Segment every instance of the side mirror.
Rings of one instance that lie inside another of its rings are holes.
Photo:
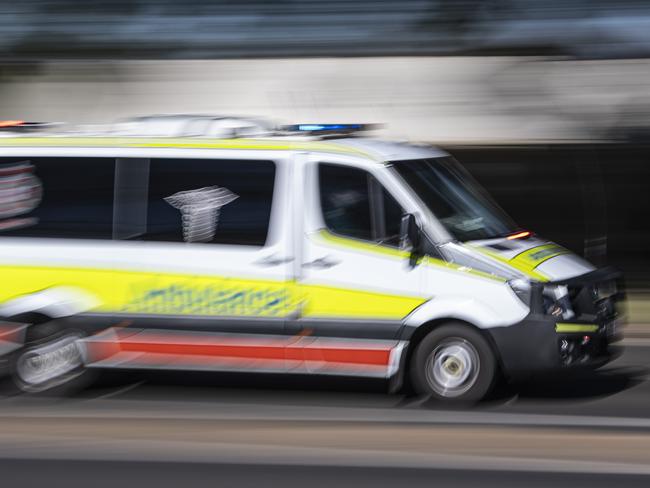
[[[422,255],[421,247],[422,235],[421,231],[413,214],[406,214],[402,217],[400,229],[400,235],[401,247],[410,251],[409,263],[412,268],[416,265],[418,260]]]

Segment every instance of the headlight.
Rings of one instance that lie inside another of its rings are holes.
[[[611,297],[617,293],[617,285],[616,281],[612,280],[613,281],[603,282],[595,285],[593,291],[594,295],[594,299],[599,300],[603,300]]]
[[[530,307],[531,301],[531,285],[529,281],[524,279],[516,279],[508,282],[509,285],[514,292],[521,301],[528,307]]]
[[[570,319],[575,316],[573,311],[569,297],[568,289],[566,286],[560,285],[561,286],[547,287],[544,288],[543,297],[544,309],[545,313],[554,317],[564,319]]]

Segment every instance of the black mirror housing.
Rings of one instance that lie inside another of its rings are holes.
[[[421,252],[422,234],[421,230],[417,223],[415,216],[412,214],[406,214],[402,217],[400,229],[401,241],[410,243],[411,253],[409,261],[411,266],[415,266],[422,254]]]

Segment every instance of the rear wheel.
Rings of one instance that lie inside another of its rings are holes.
[[[52,322],[31,325],[27,331],[24,347],[15,353],[12,362],[12,379],[17,388],[22,392],[38,394],[42,393],[58,395],[72,393],[88,385],[92,380],[94,375],[84,367],[82,351],[77,341],[86,335],[81,331],[65,328]]]
[[[419,343],[411,359],[410,372],[413,385],[418,393],[428,395],[435,399],[453,403],[473,403],[479,401],[488,394],[494,384],[497,372],[496,358],[489,344],[480,332],[462,323],[449,323],[434,329]]]

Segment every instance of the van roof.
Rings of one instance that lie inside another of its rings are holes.
[[[0,137],[0,152],[2,147],[41,147],[71,148],[88,147],[145,148],[212,149],[303,151],[340,154],[346,154],[373,160],[378,162],[447,156],[446,152],[432,146],[386,141],[375,139],[354,137],[340,138],[329,140],[317,139],[313,140],[297,137],[276,137],[221,139],[211,139],[196,137],[175,138],[165,137],[142,138],[138,137],[112,137],[98,136],[86,137],[54,135],[37,137]]]

